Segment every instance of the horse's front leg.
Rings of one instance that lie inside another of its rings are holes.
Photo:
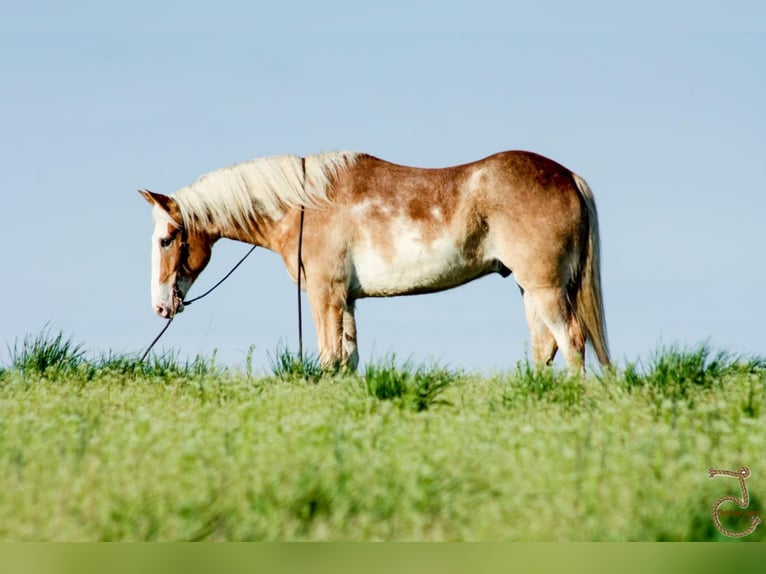
[[[349,354],[345,350],[349,348],[344,335],[344,325],[350,324],[353,328],[353,306],[349,315],[345,294],[341,294],[332,288],[321,287],[309,290],[308,297],[316,328],[320,362],[323,368],[330,370],[342,367],[349,366]],[[353,345],[355,351],[355,327],[353,333]]]
[[[358,364],[359,358],[357,346],[355,317],[354,316],[354,301],[350,299],[346,304],[343,314],[343,329],[341,345],[342,347],[342,364],[352,370],[356,369]]]

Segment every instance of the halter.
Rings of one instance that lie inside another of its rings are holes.
[[[303,363],[303,339],[302,316],[301,278],[305,271],[302,258],[302,249],[305,209],[302,203],[300,209],[297,261],[297,305],[298,311],[299,361]],[[182,305],[187,306],[205,297],[211,293],[233,274],[233,273],[255,249],[257,245],[253,245],[241,259],[216,283],[209,289],[202,294],[189,300],[182,300]],[[140,357],[139,361],[143,362],[151,350],[167,330],[174,319],[175,315],[168,319],[165,325]],[[305,157],[301,157],[302,187],[305,197],[306,187],[306,174]],[[181,249],[188,252],[187,232],[183,225],[181,229],[182,238]],[[176,288],[174,285],[174,293]]]

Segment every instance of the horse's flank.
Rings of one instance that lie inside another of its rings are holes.
[[[339,363],[353,365],[357,358],[354,301],[359,298],[431,292],[454,287],[490,273],[513,274],[522,290],[535,362],[548,363],[560,347],[569,366],[582,365],[585,341],[591,341],[601,363],[609,363],[600,280],[598,221],[593,196],[585,181],[554,161],[529,152],[503,152],[473,163],[438,169],[415,168],[396,165],[365,154],[339,152],[306,157],[280,156],[247,162],[214,172],[169,197],[146,198],[168,213],[177,208],[183,227],[188,228],[190,253],[199,244],[197,259],[203,262],[216,238],[225,237],[262,245],[280,254],[292,279],[298,279],[297,257],[300,211],[305,210],[303,245],[303,279],[317,328],[320,356],[325,364]],[[179,278],[193,281],[203,266],[179,273]],[[161,301],[154,304],[171,316],[177,310]]]

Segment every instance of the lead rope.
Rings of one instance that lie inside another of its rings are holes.
[[[254,250],[257,246],[253,245],[247,252],[232,268],[226,275],[203,294],[189,300],[183,300],[183,305],[187,306],[207,296],[224,282],[244,261]],[[166,324],[140,357],[139,362],[143,362],[151,350],[163,335],[173,321],[174,317],[172,317],[167,320]]]
[[[303,364],[303,339],[302,316],[302,304],[301,289],[302,281],[301,279],[303,267],[302,258],[302,251],[304,220],[305,211],[303,203],[301,204],[300,211],[300,218],[297,257],[297,295],[298,317],[298,327],[299,343],[298,354],[300,363]],[[305,157],[301,157],[302,177],[302,184],[304,195],[306,195],[306,176]]]
[[[168,328],[173,321],[174,317],[172,317],[167,320],[165,325],[140,357],[139,362],[143,363],[147,355],[162,336]]]

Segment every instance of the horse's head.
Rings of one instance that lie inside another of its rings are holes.
[[[165,318],[170,318],[184,310],[183,301],[193,283],[209,261],[213,242],[212,237],[186,228],[176,201],[170,197],[144,190],[140,190],[141,195],[153,206],[154,231],[152,237],[152,267],[151,284],[152,304],[156,313]]]

